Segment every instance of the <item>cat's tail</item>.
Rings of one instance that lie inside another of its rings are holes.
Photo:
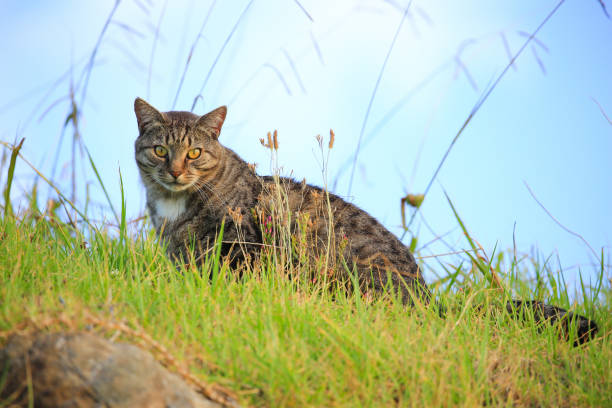
[[[547,324],[555,325],[559,328],[561,336],[567,340],[573,339],[575,346],[585,343],[594,338],[598,331],[598,326],[593,320],[570,311],[535,300],[527,301],[514,299],[506,302],[505,309],[509,315],[519,320],[528,320],[531,315],[537,325]],[[412,305],[419,303],[426,305],[436,304],[438,313],[442,318],[446,318],[446,308],[434,299],[431,292],[420,274],[410,276],[395,274],[385,279],[385,275],[379,275],[378,279],[372,280],[380,286],[374,286],[374,290],[383,290],[390,287],[395,291],[399,287],[402,301],[405,305]],[[575,329],[575,336],[570,335]]]
[[[546,304],[540,301],[532,300],[527,301],[519,300],[511,300],[506,303],[506,311],[511,315],[519,319],[524,320],[528,315],[532,314],[536,323],[559,324],[563,337],[569,340],[572,323],[575,327],[577,336],[574,340],[574,346],[582,344],[594,338],[598,330],[598,326],[593,320],[558,307]]]

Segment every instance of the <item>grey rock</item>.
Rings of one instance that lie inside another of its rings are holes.
[[[29,395],[33,395],[35,407],[159,407],[174,408],[183,407],[204,408],[221,407],[222,405],[208,399],[195,391],[177,375],[170,372],[158,363],[151,354],[133,345],[113,342],[89,333],[40,333],[30,336],[14,335],[0,352],[0,401],[11,401],[18,406],[27,406]]]

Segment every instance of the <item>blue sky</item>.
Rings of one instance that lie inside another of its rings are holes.
[[[368,211],[400,236],[400,198],[407,193],[422,193],[448,146],[482,94],[509,61],[506,46],[514,54],[558,1],[413,1],[383,73],[365,127],[351,195],[347,198],[351,163],[375,84],[408,1],[342,1],[300,0],[308,15],[293,1],[233,0],[215,2],[189,63],[175,110],[190,110],[195,97],[204,89],[194,111],[200,115],[224,103],[230,110],[220,139],[265,174],[270,172],[270,158],[257,140],[276,128],[280,138],[279,162],[284,173],[320,185],[324,184],[315,138],[318,133],[326,137],[331,127],[337,135],[327,168],[328,182],[336,192]],[[499,83],[459,139],[442,168],[414,224],[421,245],[446,232],[445,242],[455,249],[467,248],[443,192],[447,192],[474,237],[488,250],[512,248],[514,233],[518,250],[527,253],[535,249],[563,266],[568,281],[575,282],[578,266],[591,277],[593,258],[585,243],[562,229],[539,207],[526,188],[526,182],[552,215],[568,228],[582,235],[597,252],[603,247],[609,256],[612,239],[612,127],[596,103],[612,118],[612,25],[597,0],[566,0]],[[161,110],[171,110],[190,50],[213,1],[170,0],[164,10],[164,0],[122,0],[98,50],[84,103],[77,87],[77,102],[81,105],[80,129],[84,145],[89,149],[115,203],[120,201],[118,168],[123,172],[129,217],[137,217],[144,210],[144,196],[133,157],[133,142],[138,133],[132,107],[135,96],[143,97]],[[0,140],[12,142],[21,136],[26,138],[22,152],[46,174],[51,174],[62,128],[69,111],[70,80],[82,87],[81,74],[115,1],[34,1],[4,0],[0,6],[0,54],[4,63],[0,64]],[[59,156],[55,180],[67,192],[70,185],[71,132],[68,128]],[[34,173],[20,164],[14,200],[31,187]],[[83,201],[86,182],[95,180],[87,163],[78,161],[78,199]],[[423,250],[423,255],[447,252],[448,248],[439,241]],[[89,187],[95,202],[104,203],[102,192],[93,181]],[[93,218],[109,217],[109,213],[93,206]],[[438,258],[440,262],[457,262],[452,258]]]

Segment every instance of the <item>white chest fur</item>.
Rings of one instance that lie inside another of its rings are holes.
[[[186,201],[184,197],[180,197],[178,198],[160,198],[155,201],[156,216],[162,219],[165,219],[169,221],[173,221],[179,217],[185,210],[186,206]]]

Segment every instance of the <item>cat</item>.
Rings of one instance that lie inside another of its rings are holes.
[[[136,98],[134,105],[139,133],[135,143],[135,157],[146,192],[146,206],[153,224],[161,240],[165,243],[168,256],[175,261],[202,261],[207,250],[213,246],[223,224],[221,253],[235,264],[257,255],[264,244],[265,224],[270,219],[271,201],[282,189],[282,199],[296,220],[303,216],[309,226],[309,256],[316,258],[324,255],[327,247],[332,244],[338,247],[337,270],[346,271],[354,267],[360,290],[377,294],[393,291],[406,304],[412,304],[416,301],[429,305],[432,296],[412,253],[399,239],[369,214],[338,196],[314,186],[287,178],[257,175],[252,167],[233,151],[221,144],[218,140],[228,109],[222,106],[202,116],[183,111],[160,112],[142,99]],[[537,320],[561,321],[567,330],[568,320],[576,320],[579,342],[583,342],[594,336],[598,329],[596,324],[589,319],[541,302],[513,300],[506,305],[507,312],[518,316],[531,309]],[[294,233],[298,227],[295,221],[290,225]],[[350,280],[350,276],[345,272],[344,280]],[[345,262],[347,268],[341,266],[341,261]]]

